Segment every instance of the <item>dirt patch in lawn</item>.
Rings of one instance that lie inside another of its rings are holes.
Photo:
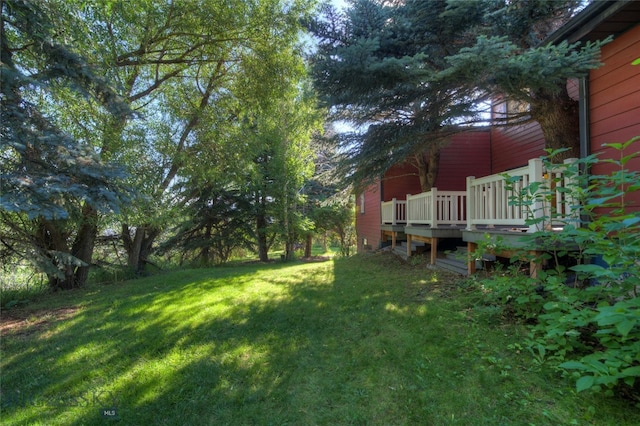
[[[309,257],[301,258],[301,261],[308,263],[311,262],[324,262],[332,259],[332,257],[328,256],[313,256]]]
[[[53,322],[66,319],[71,317],[81,308],[73,307],[63,307],[58,309],[37,311],[9,310],[3,310],[0,316],[0,334],[26,334],[31,333]]]

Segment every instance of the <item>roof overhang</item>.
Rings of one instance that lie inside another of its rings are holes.
[[[595,0],[566,24],[548,37],[542,44],[555,44],[566,40],[570,43],[581,42],[591,42],[604,39],[611,35],[615,37],[635,26],[640,24],[640,1],[632,0],[605,1],[601,0]]]

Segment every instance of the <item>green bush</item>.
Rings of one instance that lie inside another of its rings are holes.
[[[627,170],[628,162],[640,153],[625,154],[640,136],[626,142],[606,145],[620,154],[618,159],[601,160],[593,156],[560,166],[550,162],[553,152],[544,161],[547,170],[562,170],[562,176],[558,174],[543,183],[537,182],[517,192],[511,202],[529,209],[531,219],[528,224],[538,224],[541,231],[525,235],[527,246],[534,245],[546,253],[538,261],[548,265],[535,279],[510,276],[494,276],[482,282],[485,291],[485,303],[502,303],[504,313],[533,322],[527,346],[537,361],[551,363],[576,381],[577,391],[591,390],[622,394],[640,401],[640,301],[637,294],[640,289],[640,212],[629,207],[629,195],[640,190],[639,172]],[[557,212],[555,199],[559,187],[576,213],[568,217]],[[586,172],[599,162],[609,163],[615,171],[605,175],[593,175]]]

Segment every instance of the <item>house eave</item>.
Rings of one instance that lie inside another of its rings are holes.
[[[550,35],[542,44],[555,44],[566,40],[570,43],[581,42],[592,42],[604,39],[611,35],[615,37],[620,34],[637,25],[640,21],[640,2],[633,0],[601,1],[603,0],[596,0],[573,18],[562,27]]]

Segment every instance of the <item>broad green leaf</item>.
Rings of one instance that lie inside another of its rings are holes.
[[[603,147],[607,147],[612,148],[617,150],[621,150],[623,148],[623,144],[621,143],[606,143],[602,144]]]
[[[635,366],[624,369],[620,374],[621,376],[626,377],[640,377],[640,366]]]
[[[639,140],[640,140],[640,136],[636,136],[627,141],[623,144],[623,149],[625,149],[631,145],[632,144]]]
[[[621,335],[625,337],[626,337],[636,324],[636,321],[628,320],[624,320],[616,324],[616,328]]]
[[[634,217],[628,218],[623,220],[622,223],[625,227],[630,227],[638,223],[640,223],[640,216],[636,216],[638,217]]]
[[[590,388],[594,385],[595,379],[593,376],[584,376],[577,380],[576,384],[576,388],[577,392],[580,392],[586,390]]]
[[[570,269],[577,272],[581,272],[597,274],[601,274],[604,272],[606,272],[606,268],[603,267],[599,265],[591,264],[579,264],[581,265],[576,265],[571,267]]]
[[[640,154],[636,152],[629,155],[623,157],[620,161],[623,166],[630,160],[638,156]]]
[[[577,361],[568,361],[559,365],[560,368],[571,369],[581,370],[585,370],[586,368],[585,364],[582,363]]]
[[[609,371],[606,365],[595,358],[595,354],[593,355],[589,355],[583,358],[584,359],[589,370],[598,372],[602,375],[607,375]]]

